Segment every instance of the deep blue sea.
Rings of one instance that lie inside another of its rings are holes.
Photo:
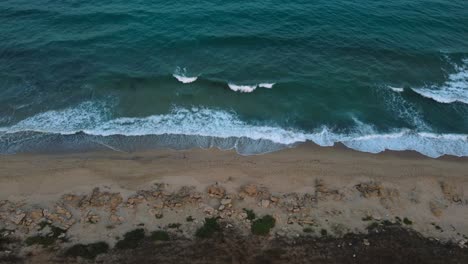
[[[0,154],[48,151],[81,151],[103,149],[130,151],[141,149],[166,147],[180,149],[193,147],[235,149],[242,154],[258,154],[296,145],[309,140],[324,147],[341,143],[355,150],[376,153],[386,150],[413,150],[431,157],[445,155],[468,156],[468,0],[288,0],[241,1],[237,0],[162,1],[134,0],[0,0]]]

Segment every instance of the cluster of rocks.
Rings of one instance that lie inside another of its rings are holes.
[[[135,226],[133,215],[146,214],[154,223],[158,223],[164,218],[166,214],[179,213],[177,217],[192,217],[189,212],[194,213],[198,220],[193,223],[198,223],[206,217],[214,217],[244,228],[249,227],[255,217],[251,217],[254,211],[259,216],[268,214],[273,216],[278,223],[275,233],[280,236],[291,235],[291,227],[296,227],[294,235],[304,228],[318,227],[325,216],[331,218],[344,213],[336,208],[323,208],[319,207],[319,202],[338,202],[348,199],[353,195],[364,199],[375,200],[387,209],[397,204],[400,198],[400,194],[397,189],[386,186],[374,181],[362,182],[349,189],[336,189],[327,185],[323,180],[317,179],[312,193],[271,193],[267,188],[254,184],[247,184],[234,191],[229,191],[218,183],[208,186],[203,191],[191,186],[184,186],[179,188],[165,184],[155,184],[143,190],[139,190],[128,195],[124,195],[120,192],[114,192],[105,187],[96,187],[88,194],[78,194],[70,193],[62,195],[60,199],[52,203],[42,204],[30,204],[6,200],[0,201],[0,230],[8,230],[8,236],[14,235],[22,239],[30,237],[40,232],[47,225],[59,228],[64,231],[64,237],[70,229],[77,225],[81,228],[85,228],[89,225],[101,224],[111,228],[125,224]],[[450,185],[441,183],[441,190],[445,200],[430,202],[430,210],[436,216],[440,216],[449,202],[457,205],[466,203],[462,200],[463,195],[458,192],[456,188]],[[368,218],[374,221],[380,221],[380,216],[367,215],[362,218]],[[317,212],[321,212],[321,217],[317,217]],[[330,225],[330,231],[334,228],[339,229]],[[332,233],[340,234],[339,230]],[[365,245],[369,244],[364,240]]]

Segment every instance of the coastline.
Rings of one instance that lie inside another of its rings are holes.
[[[277,223],[267,236],[269,241],[287,239],[311,239],[322,244],[327,238],[345,241],[350,233],[361,244],[371,237],[378,239],[369,228],[395,226],[396,233],[410,229],[409,238],[421,237],[453,245],[451,250],[460,250],[459,260],[467,257],[468,222],[468,158],[444,157],[434,159],[412,152],[387,152],[376,154],[358,152],[341,146],[324,148],[307,142],[296,147],[262,155],[242,156],[233,151],[224,151],[215,149],[169,150],[156,150],[128,153],[110,151],[62,154],[20,154],[0,157],[0,229],[16,231],[8,233],[21,241],[44,231],[39,228],[43,221],[64,230],[65,242],[55,245],[57,253],[77,243],[93,243],[101,240],[114,247],[126,232],[142,227],[148,232],[165,229],[173,237],[182,237],[171,242],[192,240],[206,217],[217,217],[224,227],[230,226],[242,237],[249,237],[252,220],[246,219],[244,208],[254,211],[258,217],[271,214]],[[10,252],[27,257],[25,261],[39,261],[41,256],[50,261],[52,253],[37,245],[27,246],[21,244]],[[169,226],[175,223],[180,224],[175,230]],[[194,222],[185,221],[193,216]],[[383,241],[382,248],[388,247]],[[387,243],[396,243],[390,239]]]

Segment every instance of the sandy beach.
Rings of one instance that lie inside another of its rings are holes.
[[[466,247],[468,232],[468,159],[451,157],[433,159],[411,152],[388,152],[380,154],[371,154],[353,151],[343,147],[323,148],[308,143],[297,147],[263,155],[242,156],[232,151],[194,149],[185,151],[159,150],[132,153],[106,152],[63,154],[23,154],[0,157],[0,229],[13,231],[7,234],[23,240],[42,231],[44,221],[63,230],[66,241],[55,246],[58,252],[74,244],[104,241],[113,247],[126,232],[142,226],[146,231],[163,230],[171,233],[171,224],[177,223],[177,236],[190,240],[207,217],[215,217],[244,236],[249,238],[252,219],[247,219],[245,209],[252,210],[258,217],[271,214],[277,222],[267,237],[296,239],[306,237],[329,237],[342,240],[347,234],[370,235],[369,226],[373,224],[383,226],[393,225],[443,243],[451,243],[466,256]],[[50,252],[37,245],[29,245],[10,250],[19,256],[28,256],[25,261],[51,260]]]

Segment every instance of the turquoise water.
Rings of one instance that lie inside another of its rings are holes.
[[[130,150],[159,147],[183,148],[216,146],[225,149],[235,148],[242,154],[262,153],[309,141],[326,147],[340,142],[354,149],[375,153],[385,150],[414,150],[432,157],[444,155],[468,156],[468,0],[443,1],[439,0],[285,1],[174,1],[2,0],[0,4],[0,139],[0,153],[101,149]]]

